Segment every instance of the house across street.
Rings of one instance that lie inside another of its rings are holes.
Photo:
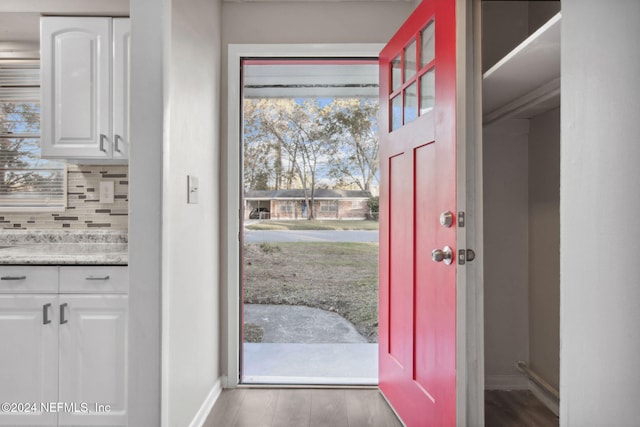
[[[378,242],[378,231],[364,230],[249,230],[245,229],[244,234],[244,243],[281,242],[356,242],[360,243],[367,242]]]

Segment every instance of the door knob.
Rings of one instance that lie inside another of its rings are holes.
[[[451,211],[446,211],[441,213],[439,220],[441,225],[447,228],[450,228],[453,224],[454,219],[454,215]]]
[[[453,251],[449,246],[445,246],[442,250],[440,249],[434,249],[432,252],[432,260],[435,262],[443,262],[443,260],[446,265],[450,265],[453,261]]]

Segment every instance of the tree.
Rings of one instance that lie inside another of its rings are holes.
[[[362,190],[370,191],[373,183],[377,176],[379,165],[378,156],[379,150],[377,122],[378,104],[377,100],[369,99],[335,99],[323,112],[326,124],[326,133],[330,135],[337,146],[331,164],[330,172],[331,176],[347,185],[354,184]]]
[[[356,187],[369,192],[378,170],[378,147],[376,114],[378,109],[377,101],[366,99],[335,99],[322,105],[317,99],[273,99],[248,99],[244,101],[244,172],[245,186],[252,189],[283,188],[290,189],[298,185],[303,190],[309,220],[314,218],[315,189],[322,187]],[[332,178],[333,183],[322,182],[321,178]]]
[[[244,104],[243,153],[243,167],[244,186],[249,189],[258,190],[266,190],[270,188],[272,182],[275,180],[275,188],[278,189],[279,177],[281,173],[281,167],[279,167],[281,160],[276,147],[269,141],[264,140],[261,127],[260,117],[260,113],[265,107],[264,102],[253,102],[253,100],[245,100]]]
[[[315,216],[315,191],[317,184],[318,167],[332,152],[333,148],[330,139],[325,130],[320,107],[316,99],[295,100],[287,99],[272,100],[271,108],[263,110],[260,119],[264,135],[273,138],[287,155],[287,160],[292,170],[300,181],[302,188],[307,208],[307,218],[312,220]]]
[[[5,194],[27,191],[42,180],[41,174],[23,170],[31,168],[37,161],[38,157],[35,153],[38,147],[38,140],[24,135],[31,133],[37,133],[39,129],[39,116],[37,106],[32,103],[25,103],[3,102],[0,106],[0,191]]]

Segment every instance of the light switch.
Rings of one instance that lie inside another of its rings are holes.
[[[190,204],[198,204],[199,185],[199,181],[198,177],[188,175],[187,177],[188,183],[188,187],[187,202]]]
[[[100,203],[105,204],[114,204],[114,181],[100,181],[100,193],[99,195],[100,199]]]

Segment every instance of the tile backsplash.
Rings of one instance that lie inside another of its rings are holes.
[[[128,230],[128,196],[129,190],[128,169],[126,165],[109,166],[101,165],[77,165],[69,164],[67,172],[67,207],[65,211],[52,213],[40,212],[12,213],[0,213],[0,228],[44,230],[57,229],[82,229],[86,230],[107,229]],[[100,181],[114,181],[114,204],[101,204],[99,195]]]

